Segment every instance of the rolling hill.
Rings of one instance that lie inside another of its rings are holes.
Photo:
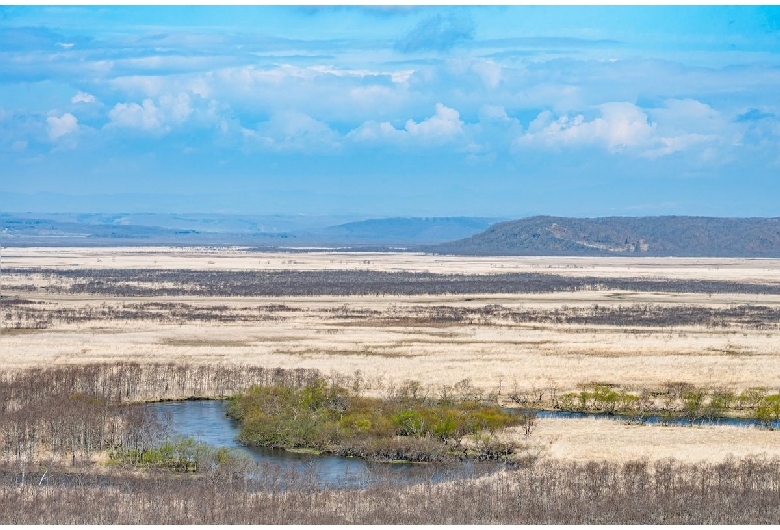
[[[471,237],[441,244],[423,247],[423,251],[441,254],[479,255],[659,256],[702,257],[780,257],[780,218],[726,218],[679,216],[578,218],[538,216],[518,220],[499,223]]]

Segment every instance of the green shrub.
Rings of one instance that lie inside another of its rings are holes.
[[[755,417],[766,426],[770,426],[772,422],[780,421],[780,395],[776,394],[763,397],[756,407]]]
[[[386,441],[395,437],[429,439],[434,443],[446,443],[450,440],[485,430],[492,433],[499,429],[520,423],[520,418],[503,410],[494,404],[480,402],[473,393],[461,392],[460,400],[449,396],[441,402],[430,398],[421,386],[412,382],[406,383],[392,399],[380,399],[361,396],[345,388],[327,384],[324,380],[318,379],[301,389],[279,386],[257,387],[230,399],[229,415],[241,422],[240,441],[248,445],[288,448],[305,447],[326,451],[345,451],[349,447],[365,446],[365,440]]]

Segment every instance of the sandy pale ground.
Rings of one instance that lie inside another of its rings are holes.
[[[0,342],[0,369],[18,369],[76,363],[121,361],[209,363],[247,363],[266,367],[307,368],[350,374],[360,369],[372,393],[411,378],[432,386],[450,385],[467,378],[484,390],[506,392],[514,386],[569,391],[594,382],[618,384],[630,389],[654,388],[675,380],[708,387],[725,386],[737,391],[757,385],[780,392],[780,327],[774,323],[764,330],[735,328],[717,329],[689,326],[665,327],[523,324],[489,319],[469,324],[412,322],[414,317],[436,306],[478,308],[497,303],[507,308],[555,309],[593,305],[676,304],[723,308],[737,303],[780,307],[780,296],[641,293],[608,291],[527,295],[228,298],[173,297],[120,299],[13,291],[13,285],[3,283],[3,294],[43,302],[34,306],[46,311],[85,311],[148,302],[182,303],[201,310],[224,305],[223,314],[244,316],[240,322],[206,322],[89,319],[74,324],[54,319],[47,330],[9,331],[15,317],[8,307],[2,311],[4,327]],[[24,248],[4,250],[3,267],[255,269],[363,269],[474,273],[540,271],[566,275],[691,278],[769,283],[780,282],[780,260],[575,258],[463,258],[399,254],[258,254],[236,249],[86,249]],[[779,433],[729,427],[680,427],[630,426],[607,420],[541,420],[530,441],[555,458],[623,460],[638,457],[718,460],[729,455],[780,454]],[[292,310],[270,312],[262,307],[281,303]]]
[[[482,274],[524,272],[542,272],[575,276],[668,278],[741,281],[745,282],[780,283],[780,259],[699,258],[549,257],[540,256],[524,257],[480,257],[438,256],[410,253],[311,252],[307,253],[250,252],[243,248],[185,247],[132,247],[88,248],[39,247],[17,248],[3,249],[3,265],[9,267],[168,269],[215,270],[353,270],[402,271],[444,273]]]
[[[452,384],[466,378],[485,390],[505,389],[516,382],[525,388],[555,385],[560,391],[575,390],[581,385],[599,381],[639,388],[656,387],[670,381],[683,381],[702,386],[727,386],[739,390],[753,386],[780,387],[780,330],[712,329],[691,326],[657,328],[508,323],[503,322],[403,325],[375,317],[343,318],[338,311],[358,312],[368,310],[401,317],[417,314],[421,307],[501,303],[504,307],[555,306],[556,302],[539,295],[519,301],[504,297],[480,297],[480,301],[462,302],[453,297],[423,297],[403,300],[378,297],[332,297],[325,299],[283,299],[285,305],[300,311],[270,313],[271,320],[248,322],[171,324],[145,321],[93,320],[76,324],[55,323],[47,330],[18,332],[7,329],[0,339],[0,367],[21,368],[46,365],[127,360],[150,362],[245,363],[271,367],[296,368],[300,367],[349,373],[360,370],[370,379],[379,378],[387,382],[415,379],[431,384]],[[97,309],[106,305],[136,304],[139,299],[103,300],[92,298],[72,298],[45,296],[46,308]],[[202,300],[185,300],[194,307],[233,305],[239,314],[250,314],[280,299]]]
[[[780,432],[746,427],[720,426],[694,426],[627,425],[619,421],[607,419],[538,419],[538,427],[527,440],[521,433],[515,433],[513,439],[530,445],[532,450],[544,458],[579,461],[604,460],[622,462],[630,460],[646,458],[650,460],[672,458],[685,462],[722,461],[731,457],[738,458],[754,456],[780,457]]]

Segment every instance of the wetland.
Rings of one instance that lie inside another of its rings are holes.
[[[113,521],[170,520],[227,522],[268,521],[477,521],[489,512],[496,522],[630,521],[633,515],[598,502],[619,499],[650,521],[729,521],[736,514],[705,503],[707,492],[718,490],[751,513],[769,514],[762,500],[777,484],[780,359],[776,348],[780,334],[780,260],[621,258],[466,258],[396,253],[264,253],[238,249],[23,249],[4,255],[0,373],[0,491],[8,501],[26,506],[88,499]],[[573,506],[579,518],[540,508],[539,487],[554,504]],[[383,500],[403,498],[431,507],[426,517],[400,503],[390,514]],[[62,522],[99,521],[61,509]],[[739,482],[747,471],[761,479],[748,491]],[[463,496],[459,505],[446,510],[441,495]],[[591,489],[596,497],[581,496],[593,480],[617,486]],[[632,486],[635,476],[654,486],[653,493]],[[236,505],[239,500],[257,511],[252,515]],[[689,513],[671,508],[684,500]],[[287,505],[270,499],[287,495]],[[22,520],[9,512],[3,521]],[[706,479],[693,489],[690,480]]]

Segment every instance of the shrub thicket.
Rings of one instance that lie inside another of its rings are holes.
[[[491,434],[499,429],[521,424],[522,418],[482,399],[444,397],[432,398],[407,392],[383,399],[363,396],[352,390],[318,379],[301,388],[279,385],[256,387],[245,393],[231,398],[230,415],[242,423],[239,439],[247,445],[290,448],[306,447],[346,455],[383,459],[440,460],[462,450],[460,443],[463,436],[486,432]],[[424,445],[429,451],[420,451]],[[399,443],[398,437],[406,439]]]

